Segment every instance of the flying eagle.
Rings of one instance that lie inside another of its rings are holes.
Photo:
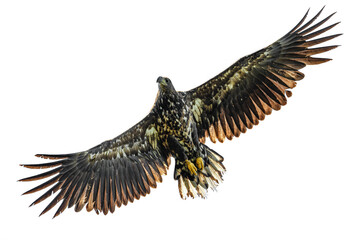
[[[37,157],[54,160],[49,163],[20,165],[32,169],[54,168],[46,172],[18,181],[30,181],[42,179],[53,176],[47,181],[23,194],[33,193],[51,186],[51,188],[31,204],[31,206],[40,203],[54,193],[59,192],[40,215],[45,213],[62,201],[54,216],[55,218],[66,209],[75,206],[75,212],[81,211],[85,205],[88,212],[92,210],[106,214],[115,210],[115,206],[120,207],[150,193],[150,187],[155,188],[162,179],[162,175],[166,174],[171,162],[171,156],[175,159],[174,179],[178,181],[178,187],[181,198],[194,197],[206,197],[209,188],[214,190],[221,181],[225,169],[222,156],[204,144],[207,137],[213,142],[223,142],[225,138],[230,140],[256,125],[274,110],[278,110],[287,103],[287,98],[292,95],[290,90],[296,86],[296,81],[303,79],[305,75],[298,70],[308,65],[320,64],[332,60],[327,58],[316,58],[311,55],[323,53],[337,47],[336,45],[321,47],[312,47],[342,35],[337,34],[315,39],[315,37],[333,28],[337,23],[317,29],[335,14],[330,15],[316,24],[311,25],[321,13],[323,8],[312,19],[303,25],[309,10],[295,27],[280,39],[265,48],[242,58],[225,70],[205,83],[187,92],[176,91],[170,79],[161,76],[157,80],[159,90],[153,107],[146,117],[127,131],[86,151],[69,154],[52,155],[46,154],[36,154]]]

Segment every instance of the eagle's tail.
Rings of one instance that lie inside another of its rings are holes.
[[[226,170],[223,164],[223,157],[202,143],[201,146],[203,148],[204,158],[204,168],[197,171],[197,175],[191,176],[192,175],[181,174],[178,178],[178,186],[181,198],[185,200],[188,196],[194,198],[198,196],[205,198],[209,187],[215,191],[219,183],[223,181],[223,175]]]

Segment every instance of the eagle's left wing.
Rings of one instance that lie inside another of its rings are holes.
[[[88,211],[94,210],[98,213],[102,211],[106,214],[115,210],[115,206],[119,207],[140,198],[140,197],[150,193],[150,187],[156,187],[156,182],[162,182],[161,175],[166,173],[170,163],[170,155],[162,146],[154,127],[156,119],[154,114],[150,113],[140,122],[119,136],[103,143],[86,151],[72,154],[54,155],[39,154],[35,155],[42,158],[56,160],[51,162],[39,164],[27,164],[21,165],[27,168],[36,169],[52,168],[53,169],[38,175],[22,179],[19,181],[31,181],[46,178],[52,176],[49,180],[30,190],[23,194],[33,193],[53,185],[50,189],[31,204],[31,206],[41,202],[59,190],[59,192],[43,211],[41,215],[48,211],[61,201],[62,202],[54,216],[58,216],[62,212],[68,207],[75,206],[75,211],[80,211],[85,205]]]
[[[211,141],[216,142],[216,138],[222,143],[226,137],[231,140],[233,136],[237,137],[242,133],[256,125],[268,115],[274,110],[278,110],[287,103],[286,95],[289,97],[292,93],[287,89],[293,89],[296,85],[296,81],[300,80],[305,76],[299,70],[307,65],[319,64],[331,60],[324,58],[315,58],[310,56],[328,51],[338,46],[332,46],[313,48],[311,47],[334,38],[342,34],[337,34],[315,39],[313,38],[334,27],[337,23],[328,26],[319,30],[315,30],[328,20],[333,14],[329,16],[312,26],[310,26],[321,13],[323,9],[308,22],[302,25],[307,16],[308,11],[301,21],[289,32],[271,45],[241,59],[224,71],[212,79],[198,87],[187,92],[181,93],[185,96],[186,102],[190,104],[197,125],[200,141],[204,142],[206,137],[210,137]]]

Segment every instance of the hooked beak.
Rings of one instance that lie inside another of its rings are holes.
[[[166,83],[165,78],[160,76],[160,78],[159,76],[156,82],[163,86],[167,86],[167,81]]]
[[[163,77],[160,76],[160,78],[159,76],[156,82],[158,83],[161,83],[163,79]]]

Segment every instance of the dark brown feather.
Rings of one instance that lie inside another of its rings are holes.
[[[307,40],[315,37],[331,29],[340,23],[341,22],[337,22],[337,23],[331,25],[315,32],[309,34],[302,37],[303,40]]]
[[[322,53],[329,51],[336,48],[337,47],[338,47],[337,45],[333,45],[333,46],[322,47],[316,48],[310,48],[300,52],[304,54],[306,55],[304,56],[309,56]]]
[[[18,180],[19,181],[31,181],[38,180],[49,177],[55,174],[56,174],[62,170],[62,167],[58,167],[58,168],[51,170],[41,174],[36,175],[31,177],[25,178]]]
[[[61,161],[52,162],[40,164],[20,164],[20,166],[22,166],[26,168],[35,169],[42,169],[54,167],[61,165],[65,162],[65,160],[61,160]]]
[[[71,182],[69,181],[65,182],[64,181],[63,187],[62,185],[61,190],[58,195],[55,196],[55,197],[47,206],[41,213],[39,216],[43,215],[44,214],[54,207],[58,202],[62,200],[66,193],[68,189],[71,184]]]
[[[56,176],[42,184],[36,187],[31,189],[32,190],[27,191],[24,193],[22,194],[24,195],[36,192],[48,187],[52,185],[57,182],[60,177],[60,175]]]
[[[303,47],[310,47],[315,45],[320,44],[327,41],[331,40],[337,37],[343,35],[341,34],[333,34],[335,35],[326,36],[328,37],[323,37],[318,39],[307,41],[302,44]]]
[[[314,17],[305,24],[298,29],[295,30],[296,33],[299,33],[303,30],[309,26],[319,17],[323,10],[324,10],[325,6],[314,16]],[[302,18],[305,19],[305,17]],[[307,14],[309,11],[308,9],[308,11]]]
[[[66,209],[73,194],[74,190],[76,186],[76,179],[79,177],[77,177],[71,181],[70,185],[67,190],[64,197],[62,198],[64,199],[62,203],[58,209],[53,217],[54,218],[56,217]]]

